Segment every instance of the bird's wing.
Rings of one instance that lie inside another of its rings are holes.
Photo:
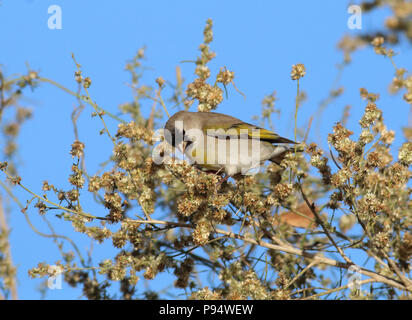
[[[243,122],[239,122],[237,123],[233,123],[225,127],[220,124],[216,125],[211,124],[204,127],[204,129],[208,135],[211,135],[220,138],[228,139],[231,138],[241,138],[258,139],[272,143],[284,143],[295,144],[295,142],[288,139],[282,137],[272,131],[262,128]]]

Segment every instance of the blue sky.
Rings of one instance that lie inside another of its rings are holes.
[[[214,75],[222,65],[235,72],[235,84],[246,96],[246,100],[233,89],[229,89],[229,96],[219,107],[218,111],[249,121],[261,112],[261,99],[276,89],[278,100],[275,106],[281,110],[280,118],[274,116],[274,126],[281,135],[292,138],[293,130],[291,119],[296,91],[296,83],[290,79],[291,65],[304,62],[307,74],[301,81],[301,89],[306,92],[307,98],[299,113],[298,123],[303,126],[317,109],[320,101],[326,97],[337,74],[336,65],[342,61],[342,53],[337,50],[337,43],[343,35],[360,31],[347,29],[348,1],[215,1],[94,1],[2,0],[0,7],[0,28],[2,35],[0,63],[6,75],[26,73],[26,63],[42,75],[75,90],[74,73],[76,69],[71,57],[72,52],[82,66],[83,74],[92,78],[91,97],[103,108],[116,114],[119,104],[132,100],[129,75],[124,69],[126,62],[131,59],[139,48],[147,46],[145,64],[149,68],[141,81],[154,86],[158,75],[173,82],[175,78],[175,68],[178,64],[186,81],[193,79],[194,64],[180,62],[184,60],[194,60],[199,54],[198,47],[203,39],[203,30],[206,19],[211,18],[214,23],[214,40],[210,47],[218,54],[211,64]],[[67,188],[72,160],[69,153],[74,137],[70,116],[77,100],[58,89],[45,83],[31,93],[27,92],[24,102],[33,108],[35,117],[23,126],[19,140],[19,171],[25,184],[39,193],[43,180]],[[359,134],[357,122],[366,104],[359,98],[359,87],[365,87],[371,92],[378,92],[382,95],[377,105],[383,110],[387,126],[397,132],[407,124],[408,107],[399,96],[390,96],[387,89],[394,72],[391,63],[368,48],[355,53],[352,64],[344,70],[340,83],[345,86],[345,93],[324,111],[319,138],[312,129],[310,138],[325,147],[327,136],[335,122],[340,120],[344,106],[348,104],[352,106],[348,127]],[[37,289],[40,280],[30,280],[26,271],[41,261],[53,262],[60,256],[56,247],[49,239],[41,238],[32,232],[14,204],[9,202],[13,261],[18,266],[19,298],[34,299],[41,297]],[[102,128],[99,118],[90,118],[91,108],[84,111],[79,120],[80,139],[86,142],[87,169],[92,173],[96,171],[100,162],[111,154],[111,145],[107,137],[97,134]],[[383,9],[372,15],[362,15],[363,31],[379,28],[389,10]],[[58,4],[62,10],[62,30],[48,29],[48,6]],[[74,299],[82,293],[63,284],[63,290],[49,290],[46,297],[52,299]],[[409,43],[395,48],[399,54],[395,59],[398,65],[411,70],[410,50]],[[93,254],[99,257],[110,257],[110,244],[101,246],[95,244]],[[40,230],[47,231],[47,227],[33,208],[29,212],[33,222]],[[73,234],[70,226],[50,217],[57,230],[68,235]],[[17,188],[14,193],[24,202],[29,196]],[[85,250],[91,244],[80,236],[81,250]],[[394,146],[399,147],[404,140],[398,132]],[[151,102],[147,101],[142,110],[146,114],[150,112]],[[116,130],[116,122],[108,120],[112,133]]]

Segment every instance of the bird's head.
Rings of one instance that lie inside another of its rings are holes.
[[[165,125],[165,130],[164,134],[165,136],[165,140],[171,145],[178,148],[183,151],[188,147],[190,143],[199,138],[198,136],[202,136],[201,126],[195,112],[179,111],[171,117],[168,120]]]

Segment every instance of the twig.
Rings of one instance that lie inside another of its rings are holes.
[[[81,262],[84,266],[84,259],[81,254],[77,246],[73,241],[73,240],[66,236],[53,233],[52,235],[46,234],[40,231],[34,226],[29,218],[27,213],[23,211],[23,213],[27,222],[29,226],[34,232],[40,236],[47,238],[53,238],[55,239],[60,238],[65,240],[69,242],[73,247],[76,252],[79,256]],[[21,209],[25,208],[24,207],[19,200],[14,195],[11,191],[4,183],[0,181],[0,184]]]
[[[272,244],[262,241],[257,241],[254,239],[245,237],[234,233],[219,229],[216,229],[216,232],[227,235],[228,237],[242,240],[249,243],[258,245],[266,248],[280,251],[305,257],[313,260],[318,264],[324,264],[344,269],[348,269],[353,264],[344,263],[325,257],[321,257],[293,247],[276,245]],[[367,269],[359,267],[359,273],[372,278],[377,282],[381,282],[401,290],[409,290],[403,284],[398,281],[388,277]]]
[[[6,217],[3,209],[2,200],[0,196],[0,231],[7,236],[9,232],[9,230]],[[7,264],[9,268],[13,269],[13,263],[11,253],[10,245],[7,237],[6,243],[4,247],[4,255],[6,266]],[[10,281],[10,290],[13,301],[18,299],[17,291],[17,287],[15,275],[14,276],[11,272],[8,274]]]
[[[100,111],[101,107],[100,109],[97,104],[93,102],[91,98],[86,85],[82,85],[87,97],[87,101],[89,101],[89,104],[92,106],[99,117],[104,127],[107,134],[111,140],[114,146],[116,146],[116,140],[112,137],[104,119],[102,115],[102,112],[105,113],[105,111]],[[75,59],[73,52],[72,54],[72,58],[75,64],[78,71],[79,72],[81,72],[80,66]],[[82,83],[83,84],[83,80]]]
[[[294,140],[296,143],[297,139],[297,117],[299,106],[299,98],[300,100],[299,93],[299,77],[297,80],[297,91],[295,101],[295,113],[294,118],[295,122],[294,135]],[[296,153],[296,146],[295,148],[295,155]]]
[[[18,185],[26,191],[38,199],[42,201],[50,204],[64,211],[78,215],[79,215],[85,218],[91,219],[108,220],[105,218],[94,216],[92,215],[83,211],[76,211],[62,206],[58,204],[53,202],[48,199],[38,195],[29,189],[19,182],[17,182]],[[7,175],[9,179],[13,179],[13,176],[10,174],[5,170],[2,171]]]
[[[313,119],[313,116],[311,116],[309,120],[308,126],[305,134],[303,142],[304,141],[306,143],[311,127]]]
[[[354,263],[344,263],[328,258],[309,253],[303,250],[292,247],[287,245],[285,246],[272,244],[261,240],[257,240],[250,238],[231,232],[216,228],[215,230],[217,233],[222,234],[230,238],[244,241],[256,245],[270,249],[280,251],[305,257],[314,261],[318,264],[324,264],[344,269],[348,269]],[[366,268],[358,267],[359,273],[372,278],[377,282],[383,283],[401,290],[409,290],[403,284],[396,280],[367,269]],[[194,229],[196,225],[177,222],[171,222],[159,220],[140,220],[124,219],[125,222],[140,224],[161,224],[193,229]]]
[[[313,261],[309,264],[297,275],[286,285],[284,289],[287,289],[289,287],[298,279],[308,270],[312,267],[318,263],[315,261]]]
[[[317,224],[319,224],[330,241],[337,250],[344,260],[349,264],[354,264],[346,255],[343,251],[336,243],[333,238],[330,234],[325,225],[323,221],[320,217],[319,215],[313,207],[313,204],[310,203],[305,194],[303,191],[301,184],[299,184],[299,186],[302,196],[305,201],[307,205],[311,210],[315,217]]]
[[[39,77],[38,79],[39,81],[48,83],[53,85],[64,91],[69,94],[79,99],[92,106],[98,110],[98,112],[103,112],[110,117],[122,123],[126,123],[126,121],[113,114],[106,110],[100,107],[86,97],[75,92],[50,79],[43,77]]]
[[[349,288],[350,284],[348,284],[334,289],[328,290],[324,292],[300,299],[303,300],[308,300],[312,299],[325,295],[329,294]],[[365,280],[359,281],[359,285],[360,285],[368,283],[378,282],[374,279],[370,278]]]

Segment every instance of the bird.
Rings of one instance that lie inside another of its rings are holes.
[[[203,171],[219,173],[224,171],[227,177],[238,175],[250,175],[267,160],[279,164],[287,153],[297,149],[290,145],[296,145],[296,142],[280,136],[274,132],[243,121],[229,115],[213,112],[201,112],[179,111],[168,119],[164,128],[164,136],[167,143],[181,152],[190,162]]]

